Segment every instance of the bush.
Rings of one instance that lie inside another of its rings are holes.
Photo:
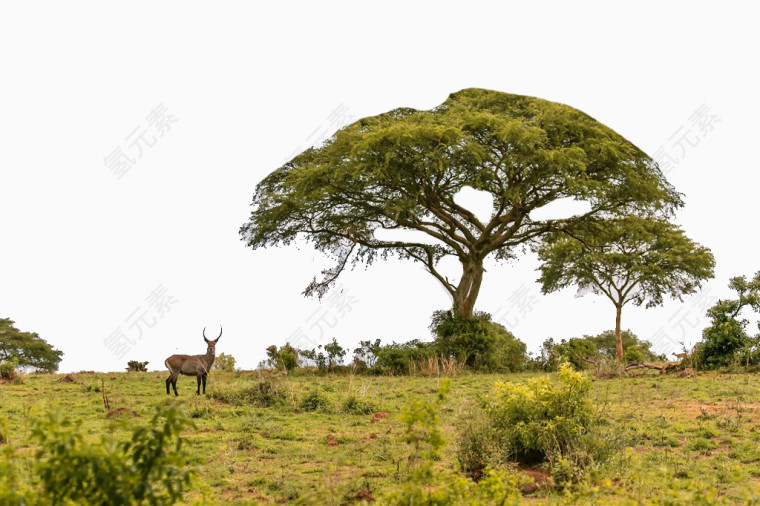
[[[310,412],[319,410],[320,411],[329,411],[331,404],[331,400],[325,392],[317,388],[313,388],[308,391],[301,399],[299,403],[299,408],[304,411]]]
[[[196,471],[185,469],[187,455],[182,448],[181,432],[191,424],[177,407],[157,408],[148,426],[135,428],[129,441],[118,442],[109,436],[103,436],[100,443],[86,443],[79,425],[52,413],[33,422],[32,436],[40,445],[36,458],[36,471],[41,483],[41,494],[46,504],[171,504],[180,502]]]
[[[435,337],[434,345],[437,353],[446,358],[452,357],[464,362],[467,367],[496,371],[515,372],[523,370],[526,362],[526,345],[517,339],[504,326],[491,321],[490,314],[479,312],[468,318],[457,317],[452,310],[434,312],[430,327]]]
[[[226,371],[235,371],[235,365],[236,361],[233,356],[221,353],[215,360],[212,366],[213,369],[221,370]]]
[[[569,364],[562,363],[556,381],[548,376],[532,379],[526,384],[496,383],[492,391],[482,402],[483,413],[487,420],[487,425],[461,434],[459,458],[466,471],[472,473],[481,471],[484,464],[498,464],[507,459],[527,463],[546,462],[551,472],[558,470],[558,484],[581,479],[589,468],[609,457],[609,448],[600,435],[598,421],[594,414],[589,394],[592,380],[586,375],[573,371]],[[562,476],[571,468],[570,476],[567,480]]]
[[[18,379],[17,362],[15,359],[11,359],[4,361],[0,362],[0,380],[11,381]]]
[[[435,351],[429,343],[424,343],[417,340],[412,340],[405,343],[394,343],[380,347],[377,351],[376,369],[389,374],[399,375],[408,374],[410,370],[410,365],[414,362],[420,362],[428,358],[435,356]]]
[[[362,415],[371,414],[380,410],[375,403],[368,399],[355,395],[351,395],[343,402],[341,410],[342,412],[355,415]]]
[[[290,345],[290,343],[287,343],[278,349],[276,345],[269,346],[266,350],[267,356],[269,357],[267,361],[270,366],[286,372],[296,368],[300,366],[299,357],[299,350]]]
[[[573,338],[556,343],[551,338],[544,341],[541,353],[541,360],[544,370],[554,371],[562,361],[569,362],[576,370],[586,370],[591,366],[592,362],[600,364],[606,361],[614,361],[615,357],[616,343],[614,331],[609,330],[594,336],[585,336],[581,338]],[[624,353],[624,359],[627,363],[638,362],[664,361],[668,358],[655,353],[651,350],[652,342],[641,340],[629,330],[621,331]]]
[[[249,406],[268,407],[279,404],[283,404],[287,399],[287,395],[280,382],[272,379],[263,379],[255,382],[251,387],[240,390],[230,391],[215,391],[211,393],[211,397],[227,403],[238,406]]]
[[[129,361],[126,369],[127,372],[147,372],[147,367],[148,361],[142,362],[131,360],[133,361]]]

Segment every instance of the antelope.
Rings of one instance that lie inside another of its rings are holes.
[[[682,361],[688,356],[688,353],[684,352],[685,353],[677,353],[673,352],[672,355],[673,355],[678,359]]]
[[[214,340],[208,340],[205,335],[205,326],[203,332],[203,337],[208,346],[207,351],[205,355],[182,355],[176,354],[169,357],[165,361],[165,365],[170,372],[170,376],[166,380],[166,394],[170,395],[170,384],[176,397],[178,394],[176,385],[179,374],[197,377],[197,388],[196,395],[200,395],[201,383],[203,384],[203,394],[205,395],[207,377],[215,358],[215,346],[222,334],[222,329],[220,326],[220,335]]]

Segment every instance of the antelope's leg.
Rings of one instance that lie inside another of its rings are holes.
[[[166,394],[169,395],[170,393],[170,386],[172,377],[171,373],[170,375],[166,380]]]
[[[197,388],[196,395],[200,395],[201,385],[201,377],[200,375],[196,377],[197,379]]]
[[[202,377],[203,391],[204,396],[206,392],[206,388],[207,374],[203,374]]]
[[[176,387],[178,376],[177,374],[177,376],[173,376],[172,381],[172,385],[175,396],[178,396],[177,387]]]

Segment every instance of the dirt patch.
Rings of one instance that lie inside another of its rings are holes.
[[[528,494],[551,487],[552,483],[552,479],[548,472],[545,469],[537,467],[530,468],[519,468],[519,473],[530,479],[527,482],[520,485],[520,491],[524,494]]]
[[[77,380],[75,376],[71,374],[66,374],[58,379],[58,382],[65,383],[75,383]]]
[[[130,415],[134,417],[139,417],[140,415],[134,411],[128,408],[122,407],[123,408],[118,408],[107,412],[106,415],[109,418],[116,416],[126,415]]]
[[[351,499],[354,501],[359,502],[363,501],[371,503],[372,502],[376,502],[371,492],[368,488],[363,488],[355,495]]]
[[[366,442],[377,439],[378,435],[377,433],[369,433],[365,439]]]
[[[376,412],[373,416],[371,420],[371,423],[376,423],[390,416],[389,413],[385,412]]]
[[[339,444],[337,437],[329,433],[326,437],[326,442],[327,446],[333,447],[337,447]]]

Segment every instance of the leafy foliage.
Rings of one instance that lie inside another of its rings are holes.
[[[540,99],[480,89],[467,89],[451,94],[444,103],[427,112],[404,107],[359,120],[337,132],[320,147],[308,149],[266,177],[256,188],[250,220],[240,228],[241,238],[252,248],[286,245],[303,238],[312,243],[316,249],[336,257],[336,267],[324,271],[324,280],[314,279],[304,293],[322,296],[351,261],[368,263],[391,256],[420,262],[452,296],[458,316],[471,316],[482,280],[484,258],[492,256],[499,260],[514,257],[516,248],[551,230],[561,230],[595,215],[669,211],[682,205],[680,197],[667,182],[654,160],[615,132],[573,107]],[[588,201],[593,209],[586,215],[566,220],[531,220],[531,211],[565,196]],[[453,199],[464,186],[487,192],[493,197],[494,210],[488,221],[483,222]],[[383,229],[404,229],[426,233],[434,243],[383,239],[376,231]],[[453,284],[436,269],[440,260],[448,255],[462,262],[462,279]]]
[[[62,358],[63,352],[57,350],[40,337],[36,333],[22,332],[15,327],[15,322],[6,318],[0,318],[0,363],[15,358],[17,367],[24,369],[30,369],[45,372],[54,372],[58,370],[58,366]]]
[[[269,365],[286,372],[296,368],[299,366],[299,351],[288,343],[287,343],[279,348],[275,345],[269,346],[266,350]]]
[[[614,330],[608,330],[596,336],[585,336],[581,338],[573,338],[555,343],[553,339],[548,339],[543,343],[541,354],[545,370],[556,370],[561,362],[565,361],[573,365],[575,369],[581,370],[588,369],[589,365],[588,361],[611,360],[615,358],[616,344],[616,338]],[[641,340],[629,330],[621,331],[622,343],[625,350],[624,358],[625,362],[642,362],[662,360],[668,358],[657,354],[651,350],[652,342]]]
[[[526,384],[496,383],[491,393],[483,399],[482,408],[487,421],[474,431],[467,427],[461,438],[464,452],[460,453],[460,460],[468,472],[474,472],[486,464],[500,464],[508,460],[527,462],[546,462],[552,471],[560,472],[554,477],[558,485],[581,479],[589,468],[609,457],[609,449],[600,436],[598,421],[594,414],[590,396],[591,380],[585,374],[573,371],[569,364],[563,363],[560,367],[555,381],[549,375],[532,379]],[[477,451],[483,451],[485,455],[479,455]]]
[[[100,443],[87,443],[77,425],[53,412],[34,422],[32,434],[40,445],[37,455],[36,471],[42,483],[42,496],[52,504],[71,503],[104,504],[173,504],[181,500],[195,473],[185,468],[186,454],[182,447],[181,432],[191,424],[177,407],[157,408],[148,426],[134,428],[131,439],[123,442],[104,436]]]
[[[661,219],[631,216],[585,222],[569,234],[558,232],[547,234],[537,251],[541,263],[539,281],[545,294],[573,285],[577,286],[581,294],[587,290],[607,297],[616,307],[616,330],[618,337],[616,359],[622,359],[624,350],[619,339],[620,325],[620,314],[624,305],[630,302],[649,307],[661,305],[665,294],[682,301],[682,296],[695,292],[703,281],[712,277],[715,262],[711,252],[688,238],[680,228]]]
[[[18,374],[17,367],[18,365],[17,360],[15,357],[8,360],[0,361],[0,380],[10,381],[18,379]]]
[[[458,317],[454,311],[436,311],[433,315],[430,327],[436,337],[434,343],[435,348],[439,354],[445,357],[454,357],[464,362],[467,367],[487,369],[495,371],[514,372],[523,370],[526,359],[526,345],[517,339],[505,328],[499,324],[491,321],[491,316],[486,313],[478,312],[469,317]]]
[[[364,363],[367,368],[371,369],[375,367],[378,357],[379,352],[382,346],[380,339],[376,339],[374,342],[369,340],[359,342],[359,347],[354,349],[354,354],[355,360]]]
[[[698,368],[711,369],[730,365],[743,355],[756,359],[759,336],[752,338],[747,334],[746,329],[749,321],[740,317],[742,311],[746,308],[751,308],[756,312],[760,312],[760,271],[749,282],[745,276],[731,278],[728,286],[737,292],[738,299],[721,300],[708,310],[707,314],[711,320],[711,325],[703,331],[702,341],[696,345],[693,355],[694,361]]]
[[[214,369],[229,371],[234,371],[236,362],[235,358],[231,355],[221,353],[216,359],[212,367]]]
[[[132,360],[128,362],[126,370],[128,372],[147,372],[147,367],[148,361],[142,362]]]
[[[440,429],[440,410],[448,395],[450,388],[449,380],[443,380],[440,384],[438,392],[433,401],[415,398],[409,400],[402,411],[401,419],[404,424],[403,441],[412,446],[412,453],[407,460],[409,464],[409,473],[400,491],[389,495],[386,499],[389,504],[446,505],[468,504],[479,505],[502,504],[518,504],[521,496],[519,487],[526,480],[510,472],[486,470],[481,480],[476,483],[451,470],[437,471],[434,466],[446,444]]]
[[[312,388],[299,400],[299,408],[304,411],[310,412],[313,411],[328,411],[332,404],[331,398],[322,390],[318,388]]]

